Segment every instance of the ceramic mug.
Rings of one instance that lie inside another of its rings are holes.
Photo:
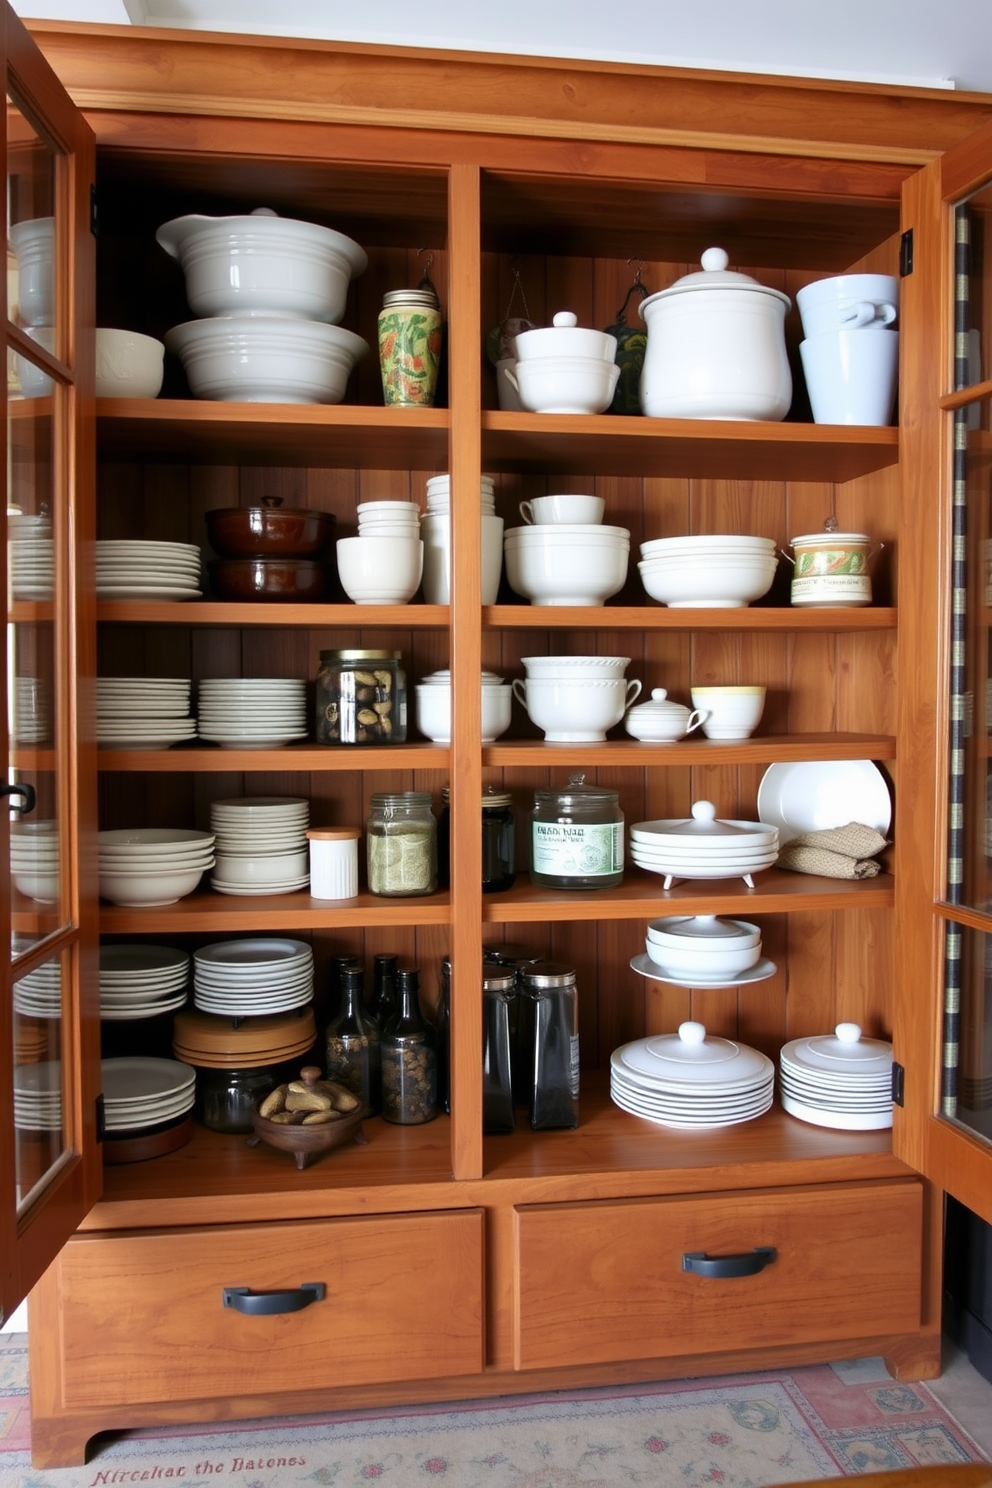
[[[763,713],[766,691],[765,686],[696,686],[691,688],[692,705],[703,713],[702,730],[709,739],[740,740],[749,737],[756,727]]]
[[[564,524],[596,525],[602,523],[605,507],[605,499],[594,496],[581,494],[562,494],[531,498],[520,503],[519,509],[524,522],[529,525]]]

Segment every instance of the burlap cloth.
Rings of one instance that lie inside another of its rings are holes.
[[[844,826],[808,832],[792,838],[780,851],[776,866],[792,871],[845,879],[864,879],[876,876],[882,867],[874,858],[887,844],[886,838],[876,830],[861,823],[853,822]]]

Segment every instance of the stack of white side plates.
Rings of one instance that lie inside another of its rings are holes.
[[[309,823],[309,802],[307,798],[270,796],[233,798],[211,803],[210,825],[216,836],[216,862],[211,884],[218,891],[234,895],[255,896],[288,892],[305,887],[309,882],[309,847],[306,834]]]
[[[664,875],[666,891],[676,881],[684,879],[710,880],[743,877],[749,887],[753,887],[753,874],[774,865],[779,849],[778,828],[760,822],[716,819],[716,807],[711,802],[699,801],[693,804],[691,819],[663,819],[638,823],[630,828],[630,858],[638,867]]]
[[[108,1133],[134,1132],[180,1119],[192,1109],[195,1097],[195,1068],[176,1060],[138,1056],[126,1056],[102,1060],[102,1088],[104,1099],[105,1126]]]
[[[56,957],[42,963],[15,983],[13,989],[13,1003],[15,1011],[24,1016],[40,1018],[57,1018],[61,1016],[62,1008],[61,959]]]
[[[15,1126],[22,1130],[55,1131],[60,1129],[62,1122],[61,1087],[61,1061],[49,1060],[33,1064],[16,1066],[14,1070],[14,1110]]]
[[[10,591],[14,599],[31,600],[50,600],[54,593],[54,549],[51,520],[47,517],[18,514],[8,514],[8,555]]]
[[[96,589],[99,598],[179,600],[201,597],[201,554],[198,546],[182,542],[130,540],[97,540],[96,545]]]
[[[26,745],[48,742],[52,738],[53,711],[50,685],[46,678],[27,676],[16,676],[13,680],[11,699],[11,732],[16,743]]]
[[[200,948],[194,954],[194,1000],[196,1007],[204,1011],[234,1017],[268,1014],[289,1010],[309,1003],[313,997],[313,957],[310,945],[301,941],[277,937],[254,937],[215,943]]]
[[[730,1040],[707,1036],[704,1026],[695,1022],[684,1022],[676,1035],[654,1035],[622,1046],[611,1054],[611,1098],[620,1108],[664,1126],[682,1129],[712,1129],[745,1122],[765,1113],[772,1104],[774,1089],[774,1064],[758,1051]]]
[[[859,1025],[852,1023],[837,1024],[834,1034],[792,1040],[781,1049],[779,1059],[780,1098],[784,1111],[814,1125],[846,1130],[882,1130],[892,1126],[892,1045],[886,1041],[862,1038]]]
[[[191,962],[190,954],[172,947],[139,943],[101,944],[99,976],[101,1020],[110,1021],[143,1019],[182,1008],[186,1002]]]
[[[190,716],[191,684],[190,679],[101,677],[96,679],[96,715],[97,741],[101,746],[128,749],[159,749],[196,736],[196,721]]]
[[[307,736],[306,683],[303,679],[239,679],[210,679],[201,681],[198,690],[198,730],[200,737],[226,747],[243,748],[274,748]]]

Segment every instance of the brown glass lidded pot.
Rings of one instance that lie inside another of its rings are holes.
[[[205,516],[208,540],[220,558],[233,559],[279,558],[284,559],[319,559],[328,551],[334,539],[336,519],[332,513],[312,509],[283,507],[281,497],[263,497],[261,506],[224,508],[208,511]]]

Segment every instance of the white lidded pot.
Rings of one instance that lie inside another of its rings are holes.
[[[785,342],[784,321],[791,302],[788,296],[741,273],[727,270],[728,254],[721,248],[709,248],[701,255],[702,271],[685,275],[668,288],[646,298],[638,308],[649,330],[640,387],[641,410],[646,416],[779,421],[786,416],[792,402],[792,379]]]

